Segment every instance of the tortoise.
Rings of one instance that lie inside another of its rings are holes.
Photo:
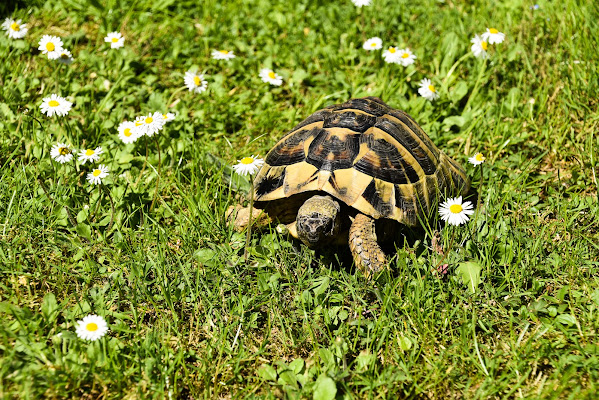
[[[385,255],[377,241],[376,226],[384,221],[392,221],[412,227],[429,218],[436,210],[440,197],[464,195],[469,191],[470,182],[462,167],[436,147],[424,131],[407,113],[392,108],[376,97],[354,99],[316,111],[283,137],[266,155],[264,164],[254,179],[254,206],[252,218],[259,227],[276,221],[287,225],[290,234],[312,248],[336,244],[348,243],[356,266],[368,277],[382,270],[386,263]],[[250,208],[237,205],[233,223],[239,231],[248,225]],[[396,234],[397,226],[386,224],[386,230]]]

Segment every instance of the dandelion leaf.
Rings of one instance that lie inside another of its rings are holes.
[[[477,288],[481,281],[480,276],[481,271],[482,267],[479,263],[472,261],[464,262],[459,264],[456,270],[457,272],[462,278],[463,283],[468,286],[471,293],[475,293]]]

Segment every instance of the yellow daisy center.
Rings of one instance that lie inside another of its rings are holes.
[[[131,136],[132,133],[130,128],[126,128],[123,133],[125,133],[123,134],[127,137]]]
[[[396,48],[392,47],[391,47],[388,49],[389,53],[393,53],[392,54],[396,52],[397,51]]]
[[[153,118],[152,117],[148,117],[145,119],[145,123],[149,124],[153,122]]]
[[[13,22],[10,26],[10,28],[14,31],[19,31],[20,29],[19,25],[15,22]]]
[[[377,46],[376,42],[372,42],[371,45],[371,47],[376,47]]]
[[[89,331],[93,332],[99,329],[97,324],[92,322],[93,323],[88,323],[85,327],[86,330]],[[95,170],[94,173],[95,175]],[[98,171],[97,169],[96,171]]]
[[[487,51],[488,46],[487,42],[483,41],[482,40],[481,45],[482,49],[485,51]]]
[[[48,42],[46,45],[46,49],[49,51],[53,51],[55,50],[55,46],[52,42]]]
[[[230,51],[224,50],[223,50],[218,51],[222,54],[227,55],[229,52]]]
[[[198,76],[194,76],[193,81],[194,79],[194,83],[196,86],[200,86],[201,82],[201,80]]]
[[[404,53],[403,53],[401,57],[404,58],[408,58],[409,56],[410,55],[406,52]]]
[[[69,148],[65,147],[61,147],[60,149],[59,147],[59,154],[61,155],[65,155],[70,154],[70,152]]]
[[[142,121],[136,121],[135,124],[136,127],[143,125],[145,123]]]
[[[240,163],[248,165],[253,163],[254,161],[255,160],[251,157],[245,157],[240,160]]]
[[[454,204],[449,207],[450,212],[454,214],[458,214],[458,213],[462,212],[463,209],[461,205],[457,204]]]
[[[480,162],[484,161],[485,159],[485,158],[482,153],[478,153],[475,155],[475,159]]]
[[[112,40],[112,43],[117,43],[119,39],[116,37],[114,37],[110,40]]]
[[[489,31],[491,34],[497,34],[499,31],[498,30],[494,28],[490,28]]]
[[[95,152],[95,151],[91,149],[87,149],[85,153],[86,156],[91,156],[96,153]]]
[[[69,58],[68,54],[64,53],[63,53],[59,56],[63,59],[67,59]]]
[[[436,92],[436,90],[433,85],[428,85],[428,89],[432,92],[434,92],[432,93]]]
[[[93,172],[93,176],[96,177],[98,177],[101,173],[102,171],[99,169],[95,169]],[[92,325],[96,326],[95,324]]]
[[[55,107],[59,106],[59,102],[55,100],[50,100],[48,103],[49,106],[51,107]]]
[[[276,76],[274,72],[272,71],[268,73],[268,77],[271,79],[276,79]]]

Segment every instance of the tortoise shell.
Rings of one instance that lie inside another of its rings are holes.
[[[470,183],[462,167],[438,149],[418,124],[405,112],[391,108],[380,99],[373,97],[367,97],[328,107],[314,113],[282,138],[266,156],[264,164],[255,179],[255,201],[268,201],[286,198],[301,193],[313,191],[325,192],[363,213],[375,218],[389,218],[410,226],[418,225],[420,218],[426,218],[435,211],[440,196],[446,197],[467,193]]]

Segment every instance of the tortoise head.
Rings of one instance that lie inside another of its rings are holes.
[[[330,242],[338,234],[340,225],[340,204],[330,196],[326,196],[314,195],[304,202],[298,211],[297,220],[297,234],[299,239],[305,244],[310,247],[316,247]]]

